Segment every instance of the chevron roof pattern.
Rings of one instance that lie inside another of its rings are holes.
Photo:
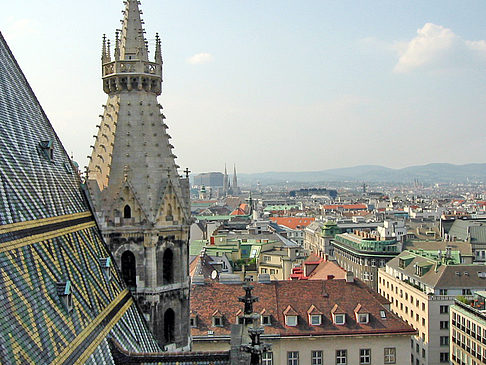
[[[0,304],[2,319],[0,323],[0,362],[6,364],[71,364],[76,363],[99,364],[115,364],[109,345],[114,341],[123,351],[141,353],[161,352],[111,258],[102,239],[82,190],[77,173],[0,32]]]

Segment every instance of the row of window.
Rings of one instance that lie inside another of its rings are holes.
[[[348,349],[340,349],[335,351],[334,365],[346,365],[350,364],[348,361]],[[396,364],[396,348],[392,347],[384,348],[383,356],[384,364]],[[359,365],[367,365],[372,363],[371,349],[359,349]],[[311,365],[324,365],[324,356],[323,351],[317,350],[319,351],[311,351]],[[287,365],[299,365],[299,351],[289,351],[287,354]],[[262,360],[262,365],[274,365],[273,352],[263,353]],[[327,357],[325,363],[330,364],[329,360]]]
[[[342,257],[354,263],[362,266],[381,267],[385,267],[386,261],[383,259],[378,260],[366,258],[360,258],[347,252],[339,250],[337,250],[339,254],[335,258],[339,260]]]
[[[277,269],[269,269],[269,270],[265,268],[261,268],[261,273],[266,274],[264,273],[269,273],[270,275],[274,275],[279,273],[279,270]]]
[[[323,314],[309,314],[308,323],[313,326],[318,326],[322,325]],[[346,314],[342,313],[334,313],[332,315],[333,323],[336,325],[346,325]],[[297,326],[299,322],[298,319],[299,316],[295,315],[285,315],[285,325],[291,327]],[[361,324],[366,324],[370,322],[370,313],[356,313],[356,321]],[[224,326],[224,320],[223,316],[219,315],[214,315],[212,318],[212,325],[218,327]],[[271,325],[272,323],[270,315],[261,315],[261,325]],[[191,327],[197,327],[197,317],[191,317],[190,320]],[[382,319],[386,319],[386,313],[384,310],[380,310],[380,315]],[[241,324],[243,318],[239,316],[236,316],[236,323]]]

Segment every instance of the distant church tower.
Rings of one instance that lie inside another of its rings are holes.
[[[236,169],[236,165],[234,165],[233,179],[232,190],[232,191],[234,195],[238,195],[240,192],[239,188],[238,187],[237,174]]]
[[[229,193],[230,186],[228,173],[227,172],[226,164],[225,163],[225,168],[223,182],[223,196],[227,196]]]
[[[123,277],[135,295],[159,342],[171,349],[180,349],[188,345],[189,331],[189,296],[188,249],[190,218],[189,182],[187,174],[184,178],[179,176],[167,129],[157,96],[161,94],[162,68],[161,41],[156,34],[154,60],[149,62],[147,45],[137,0],[126,0],[121,34],[115,33],[114,54],[110,53],[110,44],[103,36],[102,59],[103,89],[108,95],[88,168],[88,184],[101,230],[122,272]]]

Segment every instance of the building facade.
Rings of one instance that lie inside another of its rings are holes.
[[[263,356],[263,364],[269,365],[286,364],[403,364],[402,359],[410,358],[410,338],[415,332],[412,328],[387,309],[388,302],[361,283],[348,278],[348,280],[270,281],[252,284],[254,288],[253,292],[259,299],[253,306],[264,329],[261,340],[272,345],[271,350]],[[231,332],[232,325],[240,323],[243,313],[240,305],[233,299],[241,295],[243,291],[241,285],[235,284],[199,283],[202,285],[194,285],[191,294],[191,321],[194,351],[223,351],[230,348]]]
[[[450,344],[451,363],[455,365],[468,364],[477,365],[486,363],[486,308],[485,304],[486,300],[486,292],[480,291],[476,293],[474,300],[469,301],[465,300],[460,301],[456,299],[450,310],[451,333]]]
[[[135,296],[160,344],[172,349],[183,348],[189,344],[189,330],[188,325],[189,303],[188,248],[190,220],[190,209],[188,169],[184,178],[179,176],[164,116],[156,97],[161,94],[162,69],[161,41],[156,34],[155,58],[150,60],[137,0],[126,0],[121,32],[116,31],[113,55],[110,51],[110,43],[103,39],[102,62],[103,89],[108,95],[88,167],[88,186],[102,233],[122,271],[122,275]]]
[[[458,295],[469,299],[474,292],[486,289],[486,267],[482,265],[462,264],[459,251],[448,251],[443,254],[437,251],[415,250],[406,250],[379,271],[379,293],[391,301],[391,310],[415,328],[418,333],[414,338],[411,345],[413,349],[411,360],[414,365],[431,365],[448,364],[450,357],[449,347],[450,339],[450,307]]]
[[[333,255],[340,266],[348,271],[352,271],[355,276],[377,291],[378,289],[378,269],[385,266],[387,262],[396,257],[401,250],[402,244],[393,239],[391,240],[383,240],[378,237],[372,236],[369,232],[361,231],[355,231],[355,233],[349,233],[337,234],[331,241]]]

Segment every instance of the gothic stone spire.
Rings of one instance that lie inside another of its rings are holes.
[[[161,42],[157,35],[154,61],[149,61],[140,15],[138,0],[126,0],[122,30],[115,33],[114,57],[110,59],[108,47],[105,48],[102,67],[103,88],[107,96],[88,168],[88,186],[102,231],[124,273],[128,285],[138,293],[145,312],[160,343],[165,344],[175,342],[179,346],[187,345],[188,328],[185,324],[189,309],[188,300],[189,286],[187,260],[190,220],[189,179],[179,176],[167,126],[157,96],[161,93],[162,71]],[[177,295],[166,295],[173,284],[178,284]],[[173,324],[163,327],[166,320]],[[143,293],[156,293],[147,296]]]

